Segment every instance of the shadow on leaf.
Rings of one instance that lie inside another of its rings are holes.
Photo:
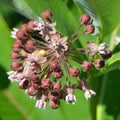
[[[0,90],[1,90],[5,89],[9,86],[10,82],[8,79],[8,77],[5,70],[1,65],[0,67]]]

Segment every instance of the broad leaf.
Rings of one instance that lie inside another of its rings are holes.
[[[94,23],[97,28],[98,28],[100,36],[104,37],[105,36],[111,32],[113,31],[118,24],[120,20],[120,17],[118,17],[120,12],[120,6],[119,8],[120,1],[118,0],[117,0],[114,2],[111,0],[101,0],[103,1],[97,0],[74,0],[75,2],[78,6],[78,7],[87,13],[89,13],[92,17],[94,19]]]
[[[96,119],[99,120],[119,120],[120,118],[119,114],[120,112],[120,104],[119,100],[120,102],[119,89],[119,83],[120,85],[119,75],[120,71],[119,70],[115,70],[111,72],[110,72],[102,78],[101,76],[101,80],[98,81],[98,84],[101,89],[99,89],[100,91],[99,97],[97,98],[99,98],[96,112],[97,113],[96,117],[97,115]]]

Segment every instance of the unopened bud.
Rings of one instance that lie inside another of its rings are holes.
[[[25,40],[27,36],[26,35],[25,31],[20,30],[16,33],[16,37],[20,40]]]
[[[60,65],[58,61],[56,60],[52,61],[50,64],[50,68],[51,70],[55,70],[60,69]]]
[[[52,13],[52,12],[48,10],[44,10],[42,14],[42,18],[46,20],[51,21]]]
[[[104,60],[101,60],[100,59],[96,60],[94,63],[93,61],[93,65],[97,68],[101,68],[105,66],[105,64]]]
[[[74,77],[77,77],[78,76],[80,72],[79,69],[78,69],[74,67],[75,68],[70,68],[70,75]]]
[[[36,84],[34,84],[30,86],[27,88],[27,93],[32,96],[36,95],[38,91],[38,85]]]
[[[92,65],[92,63],[87,61],[83,61],[82,65],[80,66],[82,66],[82,70],[85,71],[87,71],[91,69]]]
[[[20,57],[19,53],[13,51],[10,56],[12,60],[13,59],[18,59]]]
[[[17,71],[18,71],[22,69],[22,64],[17,61],[13,61],[11,64],[11,69]]]
[[[105,54],[99,54],[103,57],[101,58],[107,59],[111,57],[112,55],[112,51],[110,50],[106,50]]]
[[[59,101],[54,101],[50,100],[49,103],[50,107],[53,109],[57,109],[59,106],[60,105]]]
[[[42,80],[41,83],[41,88],[46,89],[51,88],[51,81],[47,79],[46,80]]]
[[[90,34],[94,33],[95,29],[94,25],[90,24],[85,27],[85,32],[86,34]]]
[[[23,24],[20,29],[19,31],[21,31],[25,33],[29,32],[28,31],[27,26],[27,24]]]
[[[34,41],[30,40],[28,40],[25,45],[25,49],[29,51],[31,51],[35,49],[35,45],[36,45]]]
[[[35,26],[35,25],[33,21],[29,21],[27,25],[27,28],[29,32],[31,32]]]
[[[55,91],[59,91],[63,88],[62,87],[61,83],[57,82],[54,82],[53,85],[53,90]]]
[[[61,78],[63,76],[63,72],[61,70],[59,71],[55,71],[54,73],[54,77],[57,79]]]
[[[88,14],[85,14],[81,16],[80,19],[81,23],[86,25],[90,22],[91,18]]]
[[[37,81],[39,77],[37,73],[31,73],[28,78],[28,80],[33,81],[33,82]]]
[[[57,101],[59,99],[60,93],[58,92],[53,92],[55,91],[49,93],[49,99],[53,101]]]
[[[15,52],[19,52],[20,51],[22,47],[21,44],[17,43],[15,43],[14,45],[13,43],[12,50]]]
[[[26,89],[28,87],[29,83],[29,81],[27,80],[23,80],[21,81],[20,81],[18,85],[20,89]]]

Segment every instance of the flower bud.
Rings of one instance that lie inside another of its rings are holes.
[[[37,81],[39,77],[38,74],[33,72],[34,73],[32,73],[29,75],[28,80],[33,81],[33,82]]]
[[[87,14],[85,14],[81,16],[80,19],[81,23],[86,25],[89,24],[89,23],[91,19],[91,17]]]
[[[13,51],[10,55],[11,59],[16,59],[20,58],[20,57],[19,53]]]
[[[38,85],[36,84],[34,84],[30,86],[27,88],[27,93],[32,96],[36,95],[38,91]]]
[[[51,81],[47,79],[46,80],[42,80],[41,83],[41,88],[46,89],[51,88]]]
[[[16,37],[20,40],[23,40],[27,38],[25,37],[27,37],[25,32],[21,30],[20,30],[16,33]]]
[[[55,60],[51,62],[50,65],[50,69],[52,70],[56,70],[60,69],[60,65],[58,61],[56,60]]]
[[[85,31],[86,34],[90,34],[94,33],[95,29],[94,25],[90,24],[86,26],[84,31]]]
[[[52,13],[52,12],[48,10],[44,10],[42,14],[42,18],[46,20],[51,21]]]
[[[20,89],[26,89],[28,87],[29,83],[29,81],[27,80],[23,80],[21,81],[20,81],[18,85]]]
[[[94,63],[93,61],[93,65],[97,68],[101,68],[105,66],[105,64],[104,60],[101,60],[100,59],[96,60]]]
[[[12,50],[15,52],[19,52],[20,51],[22,47],[21,44],[17,43],[15,43],[14,45],[13,43]]]
[[[63,88],[62,87],[61,83],[57,82],[54,82],[53,85],[53,90],[55,91],[59,91]]]
[[[105,54],[99,54],[103,57],[101,58],[107,59],[111,57],[112,55],[112,51],[110,50],[106,50]]]
[[[60,105],[59,101],[54,101],[50,100],[49,103],[50,107],[53,109],[57,109],[59,106]]]
[[[81,66],[83,71],[87,71],[91,69],[92,65],[92,63],[87,61],[83,61],[82,65]]]
[[[59,71],[55,71],[54,73],[54,77],[57,79],[61,78],[63,76],[63,72],[61,70]]]
[[[59,99],[60,93],[58,92],[53,92],[55,91],[49,93],[49,99],[53,101],[57,101]]]
[[[28,40],[25,45],[25,49],[27,49],[29,51],[33,51],[35,49],[35,45],[36,45],[34,41],[30,40]]]
[[[74,68],[70,68],[70,75],[74,77],[77,77],[78,76],[80,72],[79,69],[78,70],[75,66]]]
[[[13,61],[11,64],[11,69],[17,71],[18,71],[22,69],[22,64],[17,61]]]
[[[25,33],[29,32],[28,31],[27,26],[27,24],[23,24],[20,29],[19,31],[21,31]]]
[[[31,32],[35,26],[35,25],[33,21],[29,21],[27,25],[27,28],[29,32]]]

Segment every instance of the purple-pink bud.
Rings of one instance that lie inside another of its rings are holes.
[[[99,54],[103,57],[101,58],[107,59],[111,57],[112,55],[112,51],[111,50],[107,50],[105,54]]]
[[[74,77],[77,77],[78,76],[80,72],[79,69],[78,69],[75,67],[71,68],[70,69],[70,75]]]
[[[32,96],[36,95],[38,91],[38,85],[36,84],[34,84],[30,86],[27,88],[27,93]]]
[[[92,65],[92,63],[87,61],[83,61],[81,66],[83,71],[87,71],[91,69]]]
[[[49,10],[44,10],[42,13],[42,18],[46,20],[50,21],[52,16],[52,12]]]
[[[81,16],[80,19],[81,23],[86,25],[89,24],[89,23],[91,19],[90,15],[86,14],[85,14]]]
[[[105,66],[105,64],[104,60],[99,59],[97,60],[94,62],[93,61],[93,65],[97,68],[101,68]]]
[[[26,89],[28,87],[29,83],[29,81],[27,80],[23,80],[21,81],[20,81],[18,85],[20,89]]]
[[[54,101],[50,100],[49,103],[50,107],[53,109],[57,109],[58,108],[60,103],[58,102],[60,101]]]
[[[11,69],[17,71],[18,71],[22,69],[22,64],[17,61],[13,61],[11,64]]]
[[[61,70],[59,71],[55,71],[54,73],[54,77],[57,79],[61,78],[63,76],[63,72]]]
[[[12,47],[12,50],[15,52],[19,52],[20,51],[22,47],[20,43],[14,43]]]
[[[38,74],[33,72],[33,73],[30,74],[28,78],[28,80],[35,82],[37,81],[39,77]]]
[[[30,40],[28,40],[25,45],[25,49],[29,51],[31,51],[35,49],[36,43],[34,41]]]
[[[35,25],[33,21],[29,21],[27,25],[27,28],[28,32],[31,32],[35,26]]]
[[[94,25],[90,24],[86,26],[84,31],[85,31],[86,34],[90,34],[94,33],[95,29]]]
[[[41,88],[46,89],[51,88],[51,84],[52,84],[50,80],[46,79],[47,80],[42,80],[41,83]]]
[[[12,53],[10,55],[11,59],[16,59],[20,58],[20,57],[19,53],[12,51]]]
[[[50,69],[52,70],[56,70],[60,69],[60,65],[58,61],[56,60],[55,60],[51,62],[50,65]]]
[[[22,40],[26,39],[27,36],[26,35],[25,31],[21,30],[20,30],[16,33],[16,37],[20,40]]]
[[[49,93],[49,99],[53,101],[55,101],[59,99],[60,93],[55,91],[53,91]]]

